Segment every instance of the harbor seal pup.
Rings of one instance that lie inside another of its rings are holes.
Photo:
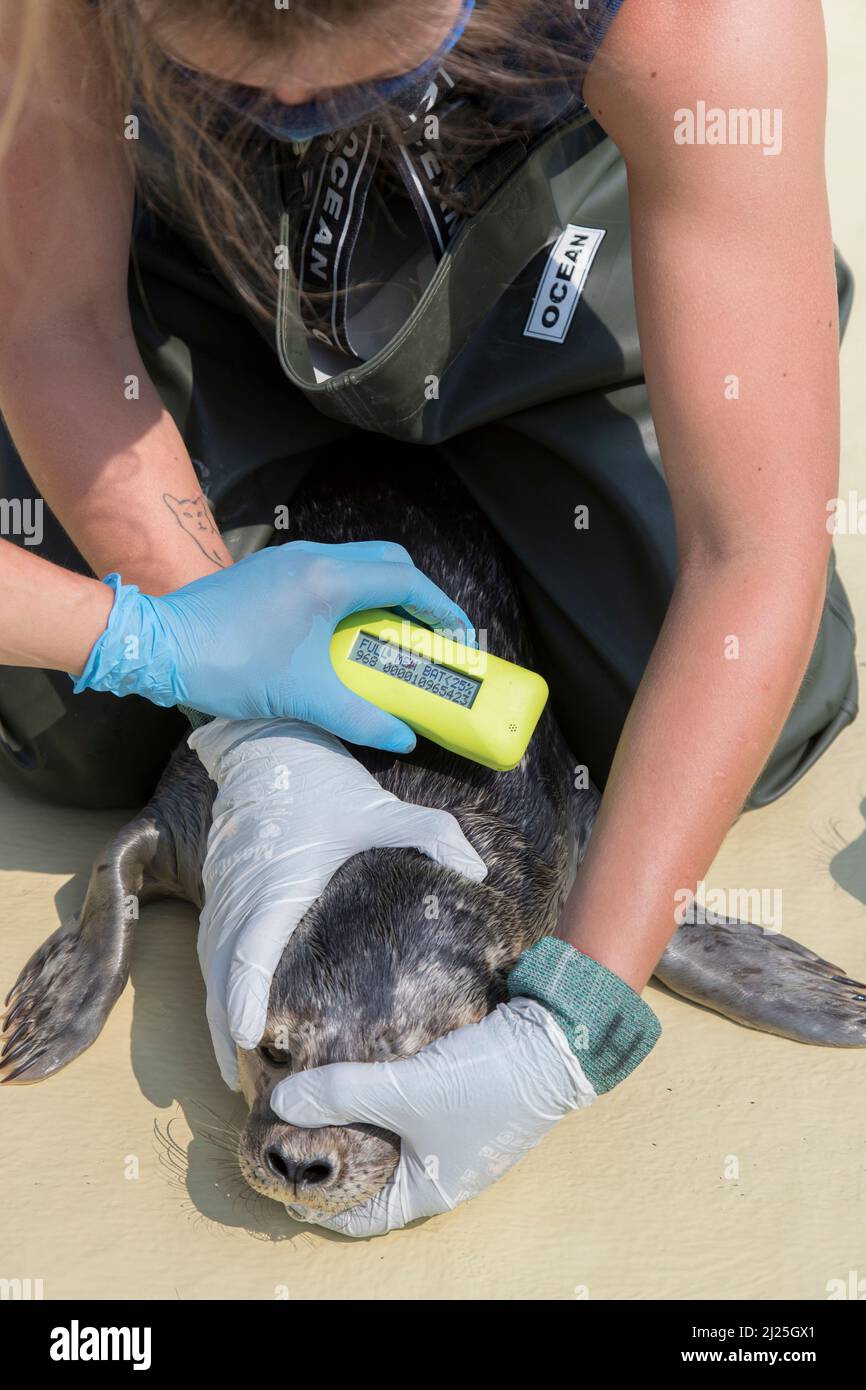
[[[549,705],[518,768],[499,775],[420,739],[409,757],[355,747],[354,753],[387,790],[406,800],[451,811],[489,868],[486,880],[475,884],[412,849],[376,849],[355,856],[340,868],[287,944],[273,979],[265,1035],[256,1051],[239,1051],[240,1075],[249,1113],[240,1142],[239,1163],[250,1186],[268,1197],[335,1213],[372,1197],[392,1174],[400,1152],[397,1136],[364,1124],[306,1131],[283,1123],[269,1108],[271,1088],[285,1074],[331,1062],[385,1060],[410,1055],[455,1028],[481,1019],[506,997],[505,979],[520,952],[555,927],[572,877],[587,847],[600,798],[594,786],[574,790],[577,755],[567,747]],[[1,1074],[6,1082],[40,1082],[92,1045],[127,980],[136,917],[129,905],[175,895],[201,907],[203,858],[215,788],[197,758],[184,744],[174,755],[150,803],[110,843],[96,861],[81,911],[55,931],[25,966],[9,996]],[[465,491],[449,476],[415,489],[385,471],[376,481],[317,474],[292,503],[290,538],[339,542],[376,537],[395,541],[486,630],[489,650],[528,667],[534,664],[532,647],[505,557]],[[866,1045],[866,995],[841,970],[784,936],[729,917],[707,925],[692,917],[676,932],[655,973],[671,989],[744,1025],[806,1042],[845,1047]]]

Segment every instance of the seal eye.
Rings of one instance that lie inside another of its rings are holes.
[[[267,1044],[261,1044],[258,1049],[259,1054],[267,1064],[273,1067],[286,1068],[291,1066],[291,1055],[287,1050],[276,1048]]]

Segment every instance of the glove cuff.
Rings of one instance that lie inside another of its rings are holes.
[[[526,995],[547,1007],[565,1035],[571,1049],[598,1095],[610,1090],[627,1077],[651,1051],[662,1031],[655,1013],[629,985],[609,969],[561,939],[549,935],[522,953],[506,981],[510,998]]]
[[[212,721],[214,716],[202,712],[190,706],[183,704],[178,704],[177,708],[187,719],[190,724],[192,731]]]
[[[112,571],[101,582],[114,591],[115,596],[105,629],[96,641],[80,676],[69,673],[75,695],[87,690],[111,693],[118,696],[139,695],[164,708],[177,704],[176,676],[167,638],[158,611],[158,600],[141,593],[136,585],[124,585],[119,574]]]

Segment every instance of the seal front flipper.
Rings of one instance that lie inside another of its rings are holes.
[[[694,921],[694,911],[678,929],[656,968],[655,976],[672,991],[751,1028],[774,1033],[800,1042],[837,1047],[866,1047],[866,985],[848,977],[844,971],[788,937],[737,919],[719,918],[711,922]]]
[[[0,1081],[26,1083],[43,1080],[73,1060],[94,1042],[128,979],[131,944],[145,872],[155,856],[159,841],[157,821],[143,813],[116,836],[97,858],[81,911],[58,928],[28,961],[7,998],[0,1058]]]

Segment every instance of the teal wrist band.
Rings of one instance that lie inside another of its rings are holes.
[[[561,939],[549,935],[522,953],[506,981],[510,998],[527,995],[547,1007],[565,1035],[571,1049],[598,1095],[610,1090],[629,1075],[650,1052],[662,1031],[655,1013],[632,988],[610,970]]]
[[[203,713],[192,707],[182,704],[178,704],[177,708],[188,720],[193,730],[211,721],[215,716]]]

